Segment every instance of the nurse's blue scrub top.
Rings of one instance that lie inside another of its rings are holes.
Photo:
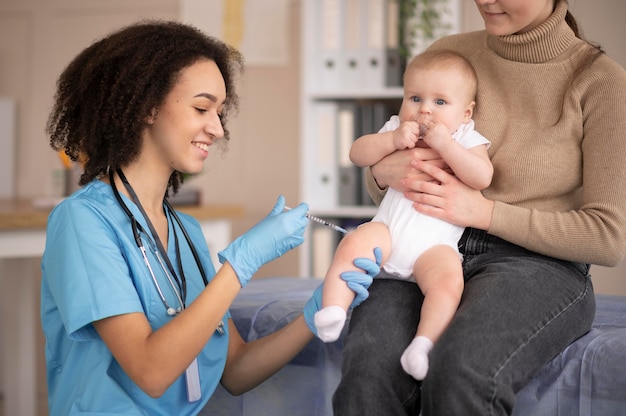
[[[97,180],[90,183],[59,204],[51,213],[48,220],[45,250],[42,261],[41,317],[46,343],[46,367],[50,415],[96,414],[101,415],[193,415],[198,413],[210,398],[219,382],[225,365],[229,335],[214,334],[198,357],[202,399],[189,404],[184,374],[159,398],[155,399],[148,396],[126,375],[92,326],[92,322],[115,315],[136,312],[144,313],[155,331],[173,318],[168,315],[139,249],[134,240],[130,221],[116,200],[109,185]],[[178,264],[172,227],[176,227],[184,272],[187,279],[187,306],[199,295],[204,285],[196,263],[180,228],[170,220],[169,229],[168,254],[175,269]],[[180,218],[196,248],[209,281],[216,273],[198,221],[180,212]],[[153,254],[147,253],[152,268],[169,305],[177,308],[178,303],[161,267]],[[131,200],[122,195],[126,204],[145,230],[149,229],[137,207]],[[150,251],[149,238],[142,234],[145,250]],[[227,312],[224,322],[231,316]]]

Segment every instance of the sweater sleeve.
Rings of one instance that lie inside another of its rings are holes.
[[[378,185],[373,176],[370,168],[365,168],[363,173],[367,191],[373,201],[376,205],[380,205],[381,202],[388,188],[381,189]]]
[[[626,71],[607,57],[602,57],[572,86],[579,101],[583,125],[582,156],[582,186],[579,197],[580,205],[572,210],[557,206],[540,208],[514,206],[500,201],[496,202],[489,232],[507,240],[543,254],[564,259],[608,266],[616,266],[623,260],[626,249]],[[577,161],[563,160],[560,162],[574,165]]]

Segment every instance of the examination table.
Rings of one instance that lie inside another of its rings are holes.
[[[544,367],[524,389],[518,393],[513,416],[611,416],[626,415],[626,297],[597,295],[597,311],[592,330],[574,343]],[[340,378],[344,333],[337,342],[325,344],[316,338],[289,364],[260,386],[240,396],[233,397],[220,387],[200,415],[207,416],[332,416],[331,399]],[[252,340],[275,331],[297,316],[315,288],[322,282],[317,279],[278,277],[252,280],[241,292],[230,309],[235,323],[245,340]]]

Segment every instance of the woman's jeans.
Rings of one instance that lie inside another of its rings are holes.
[[[428,375],[421,384],[402,371],[399,358],[415,335],[423,297],[415,283],[377,277],[370,288],[370,297],[352,312],[348,335],[345,343],[342,379],[333,397],[334,416],[358,415],[362,416],[409,415],[424,415],[466,416],[511,415],[515,400],[515,394],[526,385],[539,369],[575,340],[589,331],[595,314],[595,300],[587,264],[562,261],[537,254],[476,229],[467,229],[459,244],[463,260],[465,290],[456,316],[430,353]]]

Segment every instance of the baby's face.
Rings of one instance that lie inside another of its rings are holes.
[[[471,87],[467,84],[466,79],[459,70],[454,68],[444,69],[428,69],[416,68],[405,77],[404,94],[399,116],[402,121],[409,120],[417,120],[421,118],[444,124],[451,135],[458,129],[461,124],[469,121],[472,115],[473,103],[471,95]]]

